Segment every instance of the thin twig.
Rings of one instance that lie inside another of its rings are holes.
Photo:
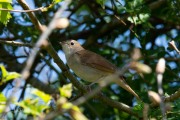
[[[179,97],[180,99],[180,90],[179,88],[176,92],[169,96],[165,98],[165,102],[171,102],[178,99]]]
[[[9,45],[14,46],[21,46],[19,47],[23,46],[28,47],[33,47],[33,45],[29,43],[26,43],[14,41],[8,41],[0,40],[0,43]]]
[[[15,12],[23,12],[27,13],[30,12],[43,11],[44,7],[42,7],[38,8],[29,10],[13,10],[2,8],[0,8],[0,11],[4,11]]]
[[[32,22],[38,30],[43,31],[44,30],[43,27],[33,12],[29,12],[27,13]],[[30,8],[26,2],[25,0],[17,0],[24,10],[30,10]]]
[[[60,17],[65,10],[71,2],[71,0],[65,0],[63,6],[59,8],[57,12],[55,13],[54,17],[50,23],[47,28],[42,34],[40,37],[32,50],[32,51],[27,61],[27,63],[25,67],[22,72],[22,77],[23,79],[27,79],[28,78],[30,74],[29,72],[35,59],[40,47],[44,44],[47,44],[47,41],[46,40],[52,31],[55,27],[56,20]]]

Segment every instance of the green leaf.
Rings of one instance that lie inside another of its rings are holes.
[[[6,105],[6,96],[5,98],[4,94],[0,93],[0,113],[2,113],[3,112]]]
[[[60,94],[60,95],[64,97],[69,97],[67,98],[71,97],[72,93],[72,84],[71,83],[66,85],[65,85],[61,88],[59,88]]]
[[[88,120],[88,119],[80,110],[77,106],[73,106],[72,109],[73,110],[73,114],[72,115],[75,120]]]
[[[103,9],[105,8],[104,3],[105,5],[105,0],[96,0],[97,3],[100,4]]]
[[[2,65],[0,65],[1,77],[2,80],[6,77],[8,73],[4,66]]]
[[[48,105],[42,105],[38,104],[39,98],[35,99],[27,99],[22,101],[18,103],[14,103],[19,106],[20,106],[24,109],[24,113],[34,115],[41,115],[44,110],[48,108]]]
[[[133,107],[133,110],[136,111],[142,111],[143,109],[144,104],[142,102],[138,102],[138,104]]]
[[[53,0],[53,4],[54,2],[55,4],[61,2],[63,0]]]
[[[46,103],[48,103],[51,98],[51,96],[47,94],[46,94],[43,92],[37,89],[36,89],[32,91],[33,94],[39,97]]]
[[[139,16],[128,17],[128,21],[130,21],[130,22],[135,24],[135,25],[144,23],[145,22],[149,19],[150,16],[147,12],[146,14],[142,13],[142,14],[137,15]]]
[[[0,85],[7,82],[8,81],[13,80],[13,79],[21,77],[22,76],[18,73],[14,72],[8,72],[3,65],[0,65]]]
[[[1,22],[6,26],[9,21],[10,18],[12,17],[9,11],[4,11],[0,10],[0,22]],[[10,0],[4,0],[0,2],[0,8],[9,9],[7,10],[12,10],[13,9],[10,3],[13,1]],[[6,1],[8,2],[5,2]]]
[[[9,72],[7,76],[5,77],[5,81],[3,82],[6,82],[10,80],[14,80],[13,79],[21,77],[21,74],[14,72]]]
[[[0,2],[12,3],[12,0],[0,0]]]

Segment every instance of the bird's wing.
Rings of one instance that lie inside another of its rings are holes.
[[[107,60],[101,56],[93,52],[86,50],[82,50],[77,52],[76,51],[76,55],[78,55],[80,59],[81,63],[82,64],[93,68],[98,69],[102,71],[110,73],[114,73],[117,69],[116,66],[111,63]]]

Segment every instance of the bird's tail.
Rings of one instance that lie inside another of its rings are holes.
[[[132,90],[132,88],[128,85],[123,77],[120,77],[120,79],[115,81],[114,82],[127,91],[135,96],[136,98],[137,99],[141,101],[142,101],[138,95],[136,94],[134,90]]]

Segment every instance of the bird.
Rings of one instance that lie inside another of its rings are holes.
[[[94,52],[87,50],[81,46],[81,45],[78,41],[74,40],[68,40],[60,42],[61,46],[66,58],[68,67],[73,70],[74,73],[80,78],[86,81],[93,83],[98,83],[107,77],[113,75],[117,74],[119,70],[116,66],[100,55]],[[127,91],[136,97],[137,100],[141,100],[140,98],[132,88],[128,85],[123,77],[117,75],[116,80],[113,80],[113,83],[114,82]]]

